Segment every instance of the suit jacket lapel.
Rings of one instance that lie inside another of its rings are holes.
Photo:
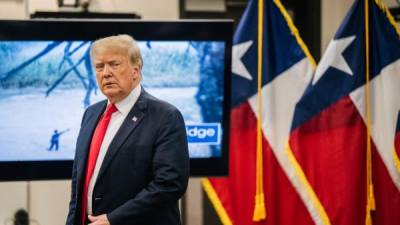
[[[125,140],[135,129],[140,123],[145,115],[145,111],[147,107],[146,93],[142,88],[142,92],[134,106],[128,114],[124,121],[111,142],[108,149],[101,167],[99,173],[97,180],[99,180],[117,153],[120,149]]]
[[[93,134],[99,120],[106,107],[108,101],[104,101],[104,103],[99,105],[98,109],[94,109],[90,115],[87,115],[88,117],[87,121],[83,126],[80,134],[81,138],[78,144],[77,143],[78,150],[77,148],[76,154],[80,154],[76,158],[79,159],[77,166],[77,181],[79,186],[81,181],[82,183],[83,181],[83,176],[85,175],[86,165],[88,154],[89,149]]]

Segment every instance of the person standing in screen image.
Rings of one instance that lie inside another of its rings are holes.
[[[92,63],[95,69],[98,85],[108,99],[90,106],[84,113],[78,138],[72,174],[72,191],[66,225],[181,225],[178,201],[186,190],[189,176],[189,164],[188,147],[185,126],[181,113],[175,107],[152,96],[145,91],[141,85],[141,73],[143,62],[139,48],[133,38],[127,35],[118,35],[97,40],[93,44],[90,51]]]
[[[58,151],[59,147],[59,140],[61,135],[69,131],[69,129],[59,132],[58,132],[57,128],[53,133],[51,137],[50,143],[50,147],[46,150],[51,151],[52,151],[53,147],[55,147],[55,151]]]

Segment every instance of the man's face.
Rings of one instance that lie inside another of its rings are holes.
[[[104,53],[95,55],[94,63],[96,74],[97,81],[100,88],[103,94],[109,99],[111,103],[116,103],[123,99],[130,93],[132,89],[138,85],[140,81],[140,71],[138,66],[131,65],[129,61],[127,56],[123,54],[113,53]]]

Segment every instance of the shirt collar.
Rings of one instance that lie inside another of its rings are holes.
[[[115,105],[118,110],[122,115],[126,116],[130,111],[136,102],[140,95],[141,91],[141,86],[139,83],[130,93],[129,95],[117,103],[115,103]],[[109,105],[109,102],[108,103]]]

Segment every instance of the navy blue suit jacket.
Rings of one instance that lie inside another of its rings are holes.
[[[107,214],[111,225],[181,225],[178,204],[178,200],[186,191],[189,174],[189,161],[187,140],[185,126],[181,113],[173,106],[150,95],[142,87],[142,92],[112,141],[109,147],[103,162],[94,188],[92,201],[93,215]],[[66,225],[80,225],[82,192],[89,146],[96,126],[106,107],[107,101],[103,101],[89,107],[84,114],[77,142],[76,151],[73,167],[71,200]]]

